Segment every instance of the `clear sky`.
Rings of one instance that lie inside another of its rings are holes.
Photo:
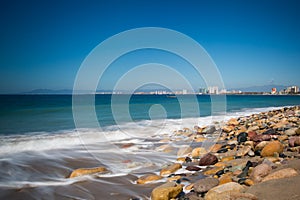
[[[76,74],[82,62],[92,49],[109,37],[126,30],[141,27],[162,27],[172,29],[184,33],[199,42],[206,50],[215,62],[222,76],[227,88],[266,85],[272,83],[282,85],[300,85],[300,1],[283,0],[235,1],[202,1],[146,0],[108,0],[104,1],[70,0],[2,0],[0,4],[0,93],[22,92],[40,88],[49,89],[72,89]],[[105,83],[101,89],[109,89],[112,83],[108,77]]]

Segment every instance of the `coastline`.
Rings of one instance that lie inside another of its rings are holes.
[[[126,140],[114,143],[120,152],[128,153],[129,159],[123,160],[115,164],[119,167],[123,165],[128,169],[130,173],[116,172],[113,163],[101,163],[88,153],[79,149],[80,154],[74,157],[71,151],[75,149],[65,150],[48,150],[53,157],[40,157],[40,152],[29,152],[32,157],[31,161],[25,161],[21,159],[27,152],[17,154],[10,159],[17,159],[20,165],[13,164],[6,158],[1,158],[0,163],[4,170],[1,175],[0,198],[26,199],[37,198],[43,196],[48,199],[68,199],[73,197],[88,199],[148,199],[152,195],[153,200],[157,199],[155,194],[155,188],[164,184],[163,189],[169,196],[170,191],[181,191],[173,198],[182,199],[186,198],[193,199],[207,199],[206,194],[215,187],[228,184],[239,190],[234,195],[248,199],[272,199],[276,193],[278,199],[286,199],[286,192],[281,195],[273,191],[282,190],[288,191],[294,195],[299,195],[296,187],[289,184],[282,185],[282,182],[288,180],[292,183],[299,183],[300,158],[299,151],[300,147],[298,142],[293,142],[294,138],[299,138],[299,132],[286,134],[291,128],[299,128],[300,106],[294,106],[247,116],[241,116],[228,121],[226,125],[216,123],[212,126],[197,126],[176,131],[170,135],[166,135],[160,138],[153,138],[140,144],[140,141]],[[297,171],[284,178],[280,178],[264,182],[255,182],[259,177],[252,175],[256,167],[267,164],[267,174],[262,179],[281,169],[292,168]],[[284,146],[282,152],[274,152],[272,156],[262,156],[254,149],[260,145],[266,144],[278,141]],[[79,168],[92,168],[101,166],[105,167],[107,172],[92,173],[74,178],[68,178],[71,172]],[[28,172],[22,181],[17,176],[15,181],[11,181],[7,176],[5,169],[9,169],[19,173],[19,167]],[[209,152],[217,158],[217,163],[207,165],[199,164],[200,160]],[[212,186],[205,186],[210,190],[202,191],[202,186],[197,189],[195,187],[206,177],[214,178]],[[113,158],[109,149],[100,155]],[[246,141],[238,142],[244,135],[238,136],[242,133],[247,133]],[[141,155],[153,157],[143,162]],[[162,189],[156,189],[160,194]],[[225,194],[220,194],[223,200]],[[218,132],[222,128],[222,135]],[[108,161],[115,162],[115,158]],[[44,190],[48,191],[45,197]],[[146,146],[150,143],[155,145]],[[147,182],[144,184],[136,184],[138,183]],[[39,174],[43,174],[42,179]]]

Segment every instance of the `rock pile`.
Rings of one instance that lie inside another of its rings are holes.
[[[171,165],[161,170],[159,177],[160,181],[164,180],[168,182],[153,189],[151,194],[152,200],[166,200],[170,199],[187,200],[197,200],[240,199],[251,200],[260,199],[262,193],[266,196],[266,191],[261,192],[251,189],[267,182],[281,181],[283,179],[297,177],[299,181],[300,163],[300,106],[295,106],[247,116],[231,119],[222,127],[215,126],[201,127],[196,126],[194,130],[185,129],[176,133],[192,140],[200,145],[193,148],[183,148],[178,151],[178,159]],[[214,136],[218,139],[215,144],[208,149],[201,147],[200,143]],[[284,188],[283,184],[277,186],[279,190]],[[136,181],[140,183],[143,176]],[[294,162],[291,168],[289,163]]]

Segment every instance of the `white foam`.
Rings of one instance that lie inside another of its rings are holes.
[[[53,133],[30,133],[26,135],[8,136],[0,136],[0,155],[4,155],[27,151],[43,151],[53,149],[68,149],[76,147],[80,145],[85,145],[98,144],[98,149],[100,144],[106,145],[109,143],[119,141],[122,143],[129,143],[142,144],[143,140],[147,138],[155,138],[159,139],[165,135],[172,135],[174,131],[182,129],[186,127],[192,129],[194,125],[204,126],[211,124],[215,121],[219,121],[220,122],[229,120],[230,118],[250,115],[256,113],[269,111],[275,109],[279,109],[283,107],[269,107],[265,108],[257,108],[245,109],[240,111],[227,113],[226,115],[216,116],[211,117],[211,116],[195,118],[174,119],[152,120],[145,120],[134,123],[134,122],[127,123],[117,126],[106,127],[105,130],[97,129],[83,129],[62,131]],[[151,146],[148,142],[144,147]],[[131,148],[133,152],[137,149]]]

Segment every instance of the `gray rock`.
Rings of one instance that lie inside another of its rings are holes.
[[[208,191],[212,188],[218,185],[219,184],[219,180],[211,177],[209,177],[207,178],[198,180],[195,184],[194,182],[194,190],[199,193],[203,193]]]

